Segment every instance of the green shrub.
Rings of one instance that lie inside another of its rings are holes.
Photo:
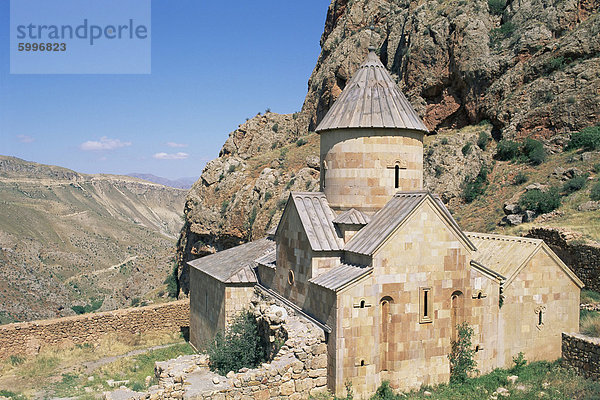
[[[23,356],[17,355],[11,355],[10,358],[10,362],[12,366],[17,366],[21,364],[25,361],[25,358]]]
[[[271,148],[272,150],[276,148],[277,146],[277,142],[273,142],[271,145]]]
[[[527,138],[524,142],[520,149],[524,159],[534,165],[538,165],[545,161],[546,157],[546,153],[543,144],[539,141],[531,138]]]
[[[441,139],[440,142],[443,145],[447,145],[449,143],[448,138],[445,137]]]
[[[236,168],[236,166],[234,165],[230,165],[228,168],[228,172],[231,173],[235,172]]]
[[[488,144],[490,140],[490,136],[485,132],[480,132],[478,137],[477,144],[478,147],[485,151]]]
[[[77,314],[83,314],[93,312],[97,310],[101,307],[103,303],[103,299],[98,299],[96,300],[92,299],[90,304],[83,306],[76,305],[71,307],[72,310]]]
[[[488,4],[490,13],[494,15],[502,15],[503,12],[506,5],[506,1],[504,0],[488,0]]]
[[[401,395],[395,393],[390,386],[388,381],[383,381],[376,391],[374,395],[369,400],[397,400],[402,399]]]
[[[521,172],[520,172],[514,177],[513,181],[513,185],[520,185],[527,182],[528,181],[528,177],[525,173]]]
[[[223,214],[226,212],[229,205],[229,201],[228,200],[224,200],[221,205],[220,213]]]
[[[463,156],[466,156],[471,153],[472,149],[472,144],[471,142],[467,142],[461,149]]]
[[[457,340],[451,342],[451,352],[448,356],[450,363],[450,383],[461,383],[466,381],[470,372],[475,372],[477,363],[474,359],[474,355],[475,351],[472,347],[472,339],[474,332],[473,328],[471,327],[465,322],[457,326],[458,334]]]
[[[177,264],[174,264],[171,272],[168,276],[163,283],[167,284],[167,288],[166,290],[169,296],[169,297],[176,298],[178,295],[179,290],[178,277],[178,268]]]
[[[131,301],[131,305],[132,307],[136,307],[140,305],[141,303],[141,299],[138,297],[133,297]]]
[[[558,188],[554,187],[545,192],[538,189],[530,190],[522,195],[519,200],[519,204],[522,209],[534,211],[539,214],[544,214],[550,212],[559,207],[561,203],[560,194]]]
[[[210,369],[224,375],[231,371],[237,372],[240,368],[252,368],[258,366],[264,359],[265,350],[261,344],[255,318],[249,311],[244,311],[236,316],[225,332],[218,332],[213,342],[208,346],[207,351],[210,361],[209,365]]]
[[[595,126],[586,128],[577,133],[573,133],[569,142],[566,148],[567,150],[578,149],[582,148],[586,151],[592,151],[596,149],[600,149],[600,126]]]
[[[526,366],[527,362],[528,361],[524,358],[524,354],[523,352],[519,352],[516,356],[512,358],[514,365],[511,369],[511,372],[517,374],[515,373],[520,373],[522,369]]]
[[[567,194],[570,194],[577,191],[583,189],[587,182],[587,175],[584,175],[580,176],[574,177],[565,182],[561,190]]]
[[[438,178],[442,175],[444,171],[444,167],[443,167],[440,165],[436,165],[434,169],[435,171],[435,177]]]
[[[502,139],[498,144],[496,152],[494,156],[495,159],[503,161],[507,161],[515,159],[519,154],[519,143],[513,141]]]
[[[596,173],[600,173],[600,163],[596,163],[593,167],[593,171]]]
[[[488,183],[487,178],[487,174],[488,172],[486,167],[482,166],[477,176],[473,180],[466,176],[463,186],[463,199],[468,203],[470,203],[478,197],[484,193]]]
[[[265,202],[272,198],[272,193],[270,191],[266,191],[268,192],[265,192],[264,200]]]
[[[279,128],[278,123],[274,123],[276,124],[273,124],[272,129],[272,131],[277,133]]]
[[[592,187],[590,193],[590,198],[595,201],[600,201],[600,181],[597,181]]]
[[[557,70],[561,70],[564,68],[565,64],[565,58],[562,56],[558,56],[560,57],[555,57],[551,58],[547,61],[545,65],[546,73],[550,73]]]
[[[305,139],[301,138],[296,141],[296,145],[299,147],[306,144],[308,142]]]

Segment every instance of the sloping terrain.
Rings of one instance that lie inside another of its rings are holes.
[[[100,306],[102,311],[130,305],[135,297],[156,300],[156,293],[149,292],[163,287],[163,282],[171,270],[174,242],[182,223],[181,216],[186,191],[175,189],[129,177],[106,175],[85,175],[67,169],[28,162],[12,157],[0,156],[0,315],[0,322],[45,318],[73,314],[71,306]]]

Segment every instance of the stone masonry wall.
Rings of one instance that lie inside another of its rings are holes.
[[[587,289],[600,291],[600,246],[592,244],[581,243],[580,236],[574,233],[552,228],[541,228],[533,228],[528,232],[527,237],[543,239],[561,259],[584,283]]]
[[[600,338],[594,338],[575,333],[570,334],[562,333],[562,353],[563,363],[576,369],[581,374],[587,378],[591,378],[596,380],[600,379]]]
[[[0,360],[13,355],[34,355],[44,348],[55,347],[67,348],[78,344],[88,343],[95,344],[108,334],[132,334],[153,331],[177,332],[189,326],[189,300],[182,300],[167,303],[136,308],[132,308],[53,319],[0,325]]]
[[[258,400],[279,399],[307,399],[311,396],[327,390],[327,349],[324,332],[302,316],[257,288],[250,308],[259,322],[269,320],[271,336],[275,336],[283,328],[287,338],[279,351],[270,363],[265,363],[255,369],[244,368],[238,371],[231,371],[224,377],[209,370],[207,356],[202,354],[181,357],[177,359],[156,363],[155,372],[159,380],[159,384],[150,388],[147,394],[139,394],[139,398],[152,400],[163,399],[212,399],[216,400],[237,399],[254,399]],[[272,337],[272,341],[278,340]]]

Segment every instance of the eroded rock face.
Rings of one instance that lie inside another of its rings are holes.
[[[395,75],[402,89],[430,129],[434,131],[443,127],[460,127],[487,119],[494,124],[496,136],[523,137],[533,134],[546,137],[596,124],[600,119],[598,92],[600,85],[600,21],[598,17],[599,0],[580,1],[568,0],[551,4],[537,0],[508,1],[502,16],[491,14],[486,0],[456,2],[337,0],[331,3],[321,41],[322,51],[309,82],[309,90],[302,109],[310,119],[310,130],[317,126],[365,56],[371,37],[370,25],[374,24],[373,43],[380,48],[380,57],[385,66]]]

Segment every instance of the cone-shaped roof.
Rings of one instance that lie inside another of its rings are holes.
[[[428,132],[426,127],[377,56],[371,47],[367,58],[360,66],[346,86],[339,97],[334,103],[316,129],[317,132],[335,129],[350,128],[381,128],[410,129]]]

